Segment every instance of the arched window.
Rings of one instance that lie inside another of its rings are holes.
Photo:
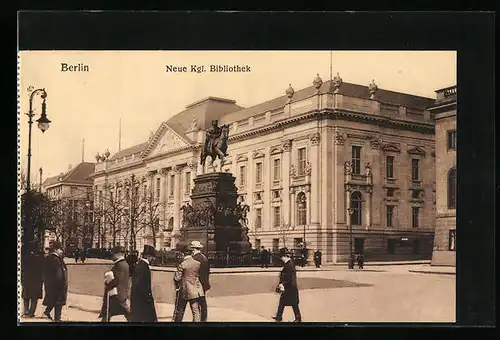
[[[297,196],[297,225],[306,225],[307,223],[307,202],[306,195],[302,192],[300,192]]]
[[[350,207],[353,211],[352,215],[351,216],[351,225],[361,225],[362,223],[362,196],[360,192],[356,191],[351,194],[351,198]]]
[[[174,219],[175,218],[171,217],[168,222],[168,230],[171,231],[173,230],[174,226]]]
[[[455,209],[456,207],[456,185],[457,179],[456,168],[454,168],[449,171],[448,176],[448,208],[451,209]]]

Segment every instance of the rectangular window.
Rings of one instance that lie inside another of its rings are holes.
[[[393,225],[393,218],[394,206],[387,206],[386,218],[387,222],[387,227],[392,227]]]
[[[300,244],[303,242],[303,238],[294,238],[294,248],[299,248]]]
[[[419,179],[419,159],[412,159],[412,180],[414,181],[418,181]]]
[[[239,181],[240,186],[245,186],[246,184],[246,167],[244,166],[240,166]]]
[[[273,226],[276,227],[280,226],[281,222],[281,214],[280,207],[274,207],[273,209],[274,215],[273,222]]]
[[[394,156],[387,156],[386,159],[386,177],[389,178],[394,178]]]
[[[191,173],[189,172],[188,171],[185,175],[185,194],[188,195],[190,194],[191,178]]]
[[[156,181],[156,200],[158,201],[160,199],[161,191],[161,178],[157,178]]]
[[[419,207],[412,207],[412,227],[414,228],[418,228],[419,226]]]
[[[280,191],[278,190],[274,190],[273,193],[273,199],[279,199],[280,197]]]
[[[171,175],[170,178],[170,196],[173,196],[174,195],[175,179],[175,175]]]
[[[456,229],[451,229],[453,230],[449,230],[449,243],[448,247],[449,251],[456,251]]]
[[[396,240],[392,239],[388,239],[387,242],[387,250],[388,254],[394,254],[395,252]]]
[[[258,208],[256,209],[255,210],[255,227],[257,228],[261,228],[262,226],[262,209]]]
[[[116,198],[118,202],[119,200],[119,203],[122,199],[122,194],[121,190],[122,189],[118,190],[117,194],[117,198]]]
[[[448,150],[456,150],[456,130],[449,130],[451,131],[447,131],[447,146]]]
[[[280,159],[274,159],[273,164],[273,180],[275,181],[279,181],[281,176],[281,164]]]
[[[355,174],[360,174],[361,168],[361,147],[359,146],[352,146],[352,173]]]
[[[262,182],[263,175],[262,170],[262,163],[260,162],[258,163],[256,163],[256,184],[261,184]]]
[[[129,202],[130,198],[130,189],[127,188],[126,190],[126,194],[125,201],[128,202]]]
[[[307,163],[306,147],[303,148],[299,148],[298,151],[298,175],[300,176],[305,175]]]
[[[412,190],[412,194],[411,195],[412,199],[419,199],[420,195],[420,191],[418,190]]]
[[[393,188],[387,188],[386,191],[387,189],[386,194],[387,192],[387,197],[394,197],[394,193],[395,189]]]
[[[273,247],[273,252],[275,252],[279,251],[279,239],[273,239],[272,243]]]

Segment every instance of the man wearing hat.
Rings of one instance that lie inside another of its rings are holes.
[[[68,289],[68,281],[67,268],[64,262],[62,247],[61,242],[55,241],[51,244],[52,250],[51,254],[46,258],[45,271],[44,275],[45,281],[46,294],[43,301],[43,304],[46,308],[44,314],[47,318],[52,319],[51,314],[52,309],[54,309],[54,321],[60,323],[61,319],[62,306],[66,304]]]
[[[130,309],[127,302],[128,296],[129,267],[124,257],[125,249],[120,246],[114,246],[111,251],[112,254],[113,266],[110,271],[105,274],[105,289],[101,311],[99,315],[103,322],[109,322],[112,316],[124,315],[128,322],[129,320]]]
[[[192,255],[193,259],[200,262],[200,281],[204,292],[204,296],[199,298],[199,302],[201,311],[201,322],[206,322],[208,315],[208,308],[206,298],[206,292],[211,288],[210,284],[209,279],[210,266],[207,258],[201,251],[203,245],[198,241],[192,241],[191,243]]]
[[[179,265],[174,275],[174,280],[177,293],[173,319],[174,322],[182,322],[187,304],[189,302],[193,317],[193,322],[201,322],[201,311],[199,301],[200,297],[204,297],[204,291],[200,279],[200,271],[201,263],[192,258],[189,245],[183,245],[182,243],[178,245],[179,249],[184,255],[183,261]]]
[[[286,248],[282,248],[280,251],[280,257],[284,264],[280,276],[280,281],[278,287],[276,288],[276,292],[280,293],[280,297],[278,309],[275,317],[271,317],[278,322],[282,321],[282,317],[285,306],[292,306],[295,317],[295,322],[301,322],[302,320],[299,305],[299,294],[298,290],[295,266],[290,257],[290,251]]]
[[[132,278],[131,294],[130,298],[131,308],[130,321],[135,322],[157,322],[157,316],[152,291],[150,263],[156,256],[155,248],[149,245],[144,245],[142,257],[137,263]]]

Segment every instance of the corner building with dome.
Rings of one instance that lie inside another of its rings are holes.
[[[138,193],[149,190],[161,207],[158,232],[153,233],[145,227],[138,233],[137,250],[145,244],[155,245],[157,249],[172,249],[182,222],[181,207],[190,201],[190,196],[197,174],[214,171],[208,167],[209,159],[203,170],[199,164],[206,130],[214,120],[230,126],[228,156],[222,170],[231,172],[236,179],[239,198],[251,207],[248,213],[249,238],[253,248],[264,247],[274,251],[283,246],[294,248],[304,241],[310,252],[321,249],[324,263],[347,262],[351,244],[354,253],[363,253],[366,261],[431,260],[435,223],[435,150],[434,121],[427,108],[434,105],[435,99],[381,89],[373,81],[368,85],[345,83],[338,74],[331,81],[322,81],[319,76],[312,80],[312,86],[298,90],[288,87],[283,96],[246,108],[239,106],[234,100],[210,97],[188,105],[184,110],[161,124],[148,141],[122,150],[109,157],[99,157],[93,174],[95,206],[102,203],[111,192],[115,195],[130,195],[131,182]],[[94,233],[94,244],[109,247],[112,238]],[[115,241],[128,248],[128,236],[120,233]],[[106,223],[104,219],[97,222],[101,226]]]

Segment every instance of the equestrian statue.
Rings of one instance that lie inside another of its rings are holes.
[[[218,158],[220,159],[220,171],[222,171],[222,166],[224,165],[225,157],[228,157],[227,150],[228,146],[229,126],[226,124],[219,127],[217,120],[213,120],[211,127],[207,129],[204,147],[201,153],[200,158],[200,164],[204,167],[207,156],[210,156],[211,160],[209,165],[213,168],[215,173],[216,169],[214,165],[214,161]]]

